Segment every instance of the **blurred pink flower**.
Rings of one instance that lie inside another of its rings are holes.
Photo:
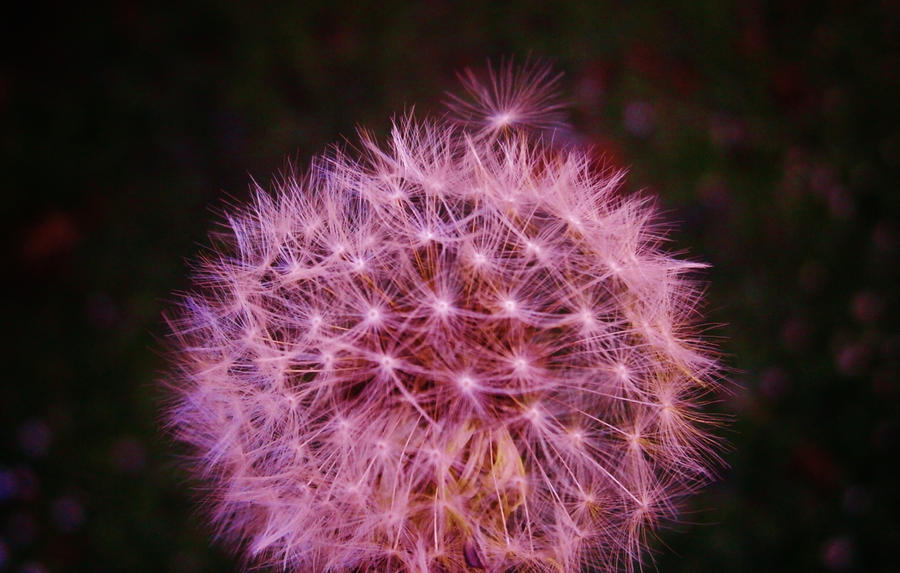
[[[285,176],[271,195],[257,188],[253,203],[228,217],[228,230],[196,264],[195,287],[171,318],[174,371],[168,380],[167,421],[176,438],[192,446],[193,470],[209,484],[208,511],[220,534],[257,564],[288,570],[499,571],[575,571],[589,564],[599,570],[632,568],[642,558],[645,534],[662,518],[674,518],[675,502],[710,479],[716,441],[701,404],[717,386],[719,366],[697,329],[700,288],[688,275],[703,265],[674,258],[661,250],[662,233],[648,198],[620,195],[621,173],[597,173],[585,150],[553,147],[535,131],[558,124],[553,73],[538,65],[519,70],[507,65],[486,85],[466,75],[468,97],[453,100],[457,115],[434,121],[400,118],[384,147],[363,132],[359,155],[335,150],[314,160],[307,176]]]

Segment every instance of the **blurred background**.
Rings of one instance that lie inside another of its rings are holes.
[[[735,420],[724,433],[731,445],[720,481],[690,502],[680,523],[661,532],[653,559],[659,571],[896,571],[900,538],[898,494],[898,250],[900,246],[898,171],[900,160],[900,7],[894,2],[710,0],[656,2],[340,2],[238,3],[188,1],[170,9],[149,2],[81,3],[6,14],[0,28],[0,156],[3,249],[8,255],[3,307],[5,373],[0,392],[0,572],[127,571],[207,572],[236,570],[239,562],[213,543],[192,502],[193,490],[157,429],[162,311],[174,290],[188,287],[185,261],[199,249],[225,200],[243,200],[252,176],[265,185],[290,160],[303,165],[327,144],[353,138],[358,123],[385,135],[391,115],[415,105],[418,112],[439,111],[445,90],[457,88],[455,72],[506,56],[549,58],[562,72],[576,132],[614,164],[630,169],[629,189],[653,192],[675,226],[672,245],[712,264],[706,312],[734,373],[735,391],[715,407]]]

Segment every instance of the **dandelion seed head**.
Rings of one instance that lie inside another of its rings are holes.
[[[709,480],[717,463],[713,419],[703,412],[703,404],[721,382],[717,361],[697,322],[701,289],[689,273],[698,267],[663,252],[655,212],[647,200],[620,193],[621,175],[595,171],[584,149],[555,147],[545,133],[562,125],[557,76],[545,64],[505,62],[485,82],[469,71],[462,76],[465,94],[451,97],[449,116],[424,122],[409,115],[398,119],[385,146],[365,134],[356,153],[335,149],[316,159],[306,175],[292,172],[228,217],[229,234],[195,264],[194,287],[170,315],[172,368],[167,380],[166,420],[174,438],[191,447],[192,471],[207,484],[210,522],[254,565],[289,571],[464,571],[469,568],[542,572],[631,569],[640,564],[648,531],[675,516],[679,501]]]

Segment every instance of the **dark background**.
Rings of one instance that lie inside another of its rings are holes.
[[[673,246],[711,263],[708,314],[738,386],[718,407],[733,417],[721,480],[692,501],[679,525],[662,531],[655,558],[659,571],[898,571],[898,307],[897,290],[900,39],[900,9],[892,2],[821,1],[531,2],[297,2],[288,3],[185,2],[172,10],[138,2],[37,7],[27,14],[5,12],[0,27],[0,179],[2,196],[4,370],[0,397],[0,571],[36,573],[63,571],[230,571],[238,564],[210,540],[191,500],[192,485],[176,470],[171,448],[157,431],[157,380],[163,367],[160,314],[174,290],[187,287],[185,260],[198,250],[227,197],[246,198],[250,175],[265,183],[291,159],[303,164],[329,143],[352,137],[358,123],[385,134],[391,115],[415,104],[418,111],[438,110],[444,91],[456,87],[455,72],[506,56],[547,56],[562,72],[576,130],[615,164],[630,168],[629,189],[655,192],[676,227]]]

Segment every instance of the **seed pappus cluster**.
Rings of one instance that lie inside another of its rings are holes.
[[[621,174],[597,169],[587,150],[554,145],[545,132],[558,122],[555,80],[547,66],[503,66],[485,83],[466,75],[466,96],[454,98],[448,116],[426,121],[407,115],[396,121],[386,145],[364,133],[355,152],[336,149],[315,159],[307,175],[283,175],[272,195],[257,186],[251,204],[230,214],[227,229],[195,263],[194,289],[181,297],[170,317],[172,370],[166,381],[166,424],[176,439],[189,445],[192,471],[206,484],[205,506],[220,535],[254,565],[292,571],[533,571],[630,570],[642,562],[647,536],[661,519],[675,518],[675,502],[710,480],[718,446],[702,406],[720,383],[714,352],[698,333],[701,289],[691,275],[702,266],[667,254],[654,208],[646,198],[621,194]]]

